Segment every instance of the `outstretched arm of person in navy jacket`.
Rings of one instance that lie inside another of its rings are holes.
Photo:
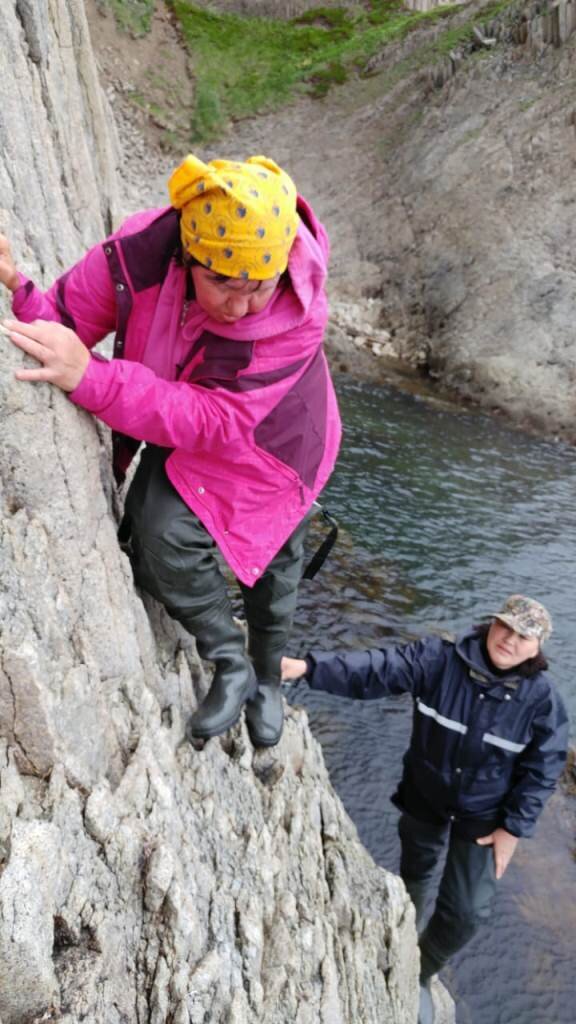
[[[553,690],[543,701],[533,724],[533,739],[518,758],[516,775],[517,781],[506,799],[502,824],[507,831],[519,837],[528,837],[532,835],[538,818],[546,801],[551,795],[562,772],[566,759],[568,739],[568,717],[563,702]]]
[[[378,699],[390,694],[400,694],[408,692],[417,696],[426,678],[427,672],[439,653],[442,643],[440,639],[430,637],[405,645],[340,654],[315,651],[307,654],[305,678],[312,689],[321,690],[343,697],[362,700]]]

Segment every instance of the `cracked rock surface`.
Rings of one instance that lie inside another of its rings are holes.
[[[4,342],[0,347],[0,979],[0,1024],[37,1024],[41,1021],[105,1024],[409,1024],[416,1019],[418,965],[413,913],[401,881],[372,863],[330,785],[322,758],[302,712],[290,710],[284,737],[274,751],[254,752],[243,724],[198,752],[183,741],[184,724],[207,683],[192,644],[153,602],[146,607],[134,590],[129,564],[116,543],[116,502],[110,482],[107,435],[58,391],[15,383],[12,372],[22,357]],[[45,282],[104,234],[118,207],[116,168],[118,157],[111,119],[98,84],[81,0],[5,1],[0,8],[0,50],[4,67],[10,65],[0,108],[2,227],[11,237],[22,267]]]

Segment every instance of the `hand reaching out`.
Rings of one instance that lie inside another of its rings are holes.
[[[38,320],[28,325],[12,320],[5,320],[2,326],[2,332],[7,334],[13,344],[42,364],[37,368],[24,368],[16,371],[15,376],[17,380],[35,382],[48,382],[56,385],[66,392],[71,392],[78,386],[87,368],[90,358],[89,351],[74,332],[58,323]]]
[[[306,661],[302,659],[283,657],[281,663],[281,677],[283,682],[292,682],[301,678],[305,675],[307,667]]]

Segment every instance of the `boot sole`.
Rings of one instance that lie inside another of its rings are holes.
[[[257,692],[257,684],[256,687],[251,689],[248,695],[243,702],[237,714],[224,725],[216,729],[202,731],[186,728],[186,734],[189,739],[207,740],[226,733],[239,721],[245,704],[255,696]],[[254,675],[254,682],[256,677]]]
[[[193,739],[206,740],[221,735],[223,735],[230,730],[233,726],[237,724],[241,716],[241,709],[237,716],[224,725],[215,730],[199,731],[192,731],[192,729],[187,729],[186,731],[189,738]]]
[[[271,748],[275,746],[281,741],[282,733],[279,734],[277,738],[270,740],[264,740],[254,736],[248,728],[249,735],[252,745],[256,748]]]

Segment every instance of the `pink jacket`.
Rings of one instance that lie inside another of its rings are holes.
[[[141,440],[173,449],[165,466],[173,486],[210,532],[236,576],[252,586],[304,516],[333,470],[341,435],[337,405],[322,346],[327,317],[327,301],[324,288],[329,240],[305,200],[298,200],[301,224],[290,254],[287,286],[277,290],[263,311],[227,325],[212,321],[195,302],[185,304],[186,270],[179,264],[179,215],[171,208],[144,211],[131,217],[105,242],[96,246],[44,294],[23,276],[14,297],[13,312],[21,321],[58,320],[75,330],[89,349],[115,329],[114,359],[106,360],[95,353],[71,399],[115,430],[115,465],[122,476]]]

